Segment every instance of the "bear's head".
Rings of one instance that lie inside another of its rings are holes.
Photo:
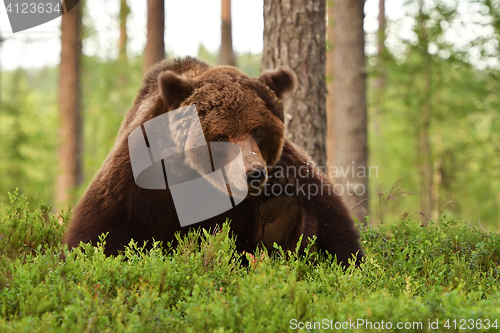
[[[228,172],[227,177],[234,177],[234,183],[240,188],[244,186],[251,192],[263,186],[267,180],[267,169],[274,167],[280,158],[284,142],[284,112],[281,100],[285,94],[292,92],[296,86],[296,76],[291,70],[284,68],[262,74],[258,79],[251,79],[234,67],[218,67],[209,69],[194,77],[180,76],[172,71],[165,71],[158,75],[158,87],[165,112],[195,105],[202,131],[180,121],[176,122],[175,132],[188,137],[184,142],[188,164],[199,171],[206,168],[196,148],[200,146],[200,142],[219,142],[230,143],[241,151],[246,179],[238,180],[234,172]],[[215,145],[211,145],[213,151]],[[229,159],[231,154],[227,153]]]

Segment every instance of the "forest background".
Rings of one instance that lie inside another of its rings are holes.
[[[391,223],[403,217],[419,218],[425,195],[433,204],[431,215],[437,221],[444,215],[452,218],[463,219],[473,225],[499,232],[500,226],[500,4],[498,0],[472,0],[426,1],[407,0],[401,9],[405,14],[398,20],[385,20],[383,31],[365,30],[365,44],[367,83],[368,145],[368,165],[377,167],[377,174],[368,179],[370,224]],[[9,202],[7,193],[19,188],[29,199],[33,209],[40,201],[54,206],[56,193],[58,132],[60,125],[58,100],[59,70],[58,65],[39,68],[19,68],[0,71],[0,203],[5,204]],[[141,84],[144,59],[142,54],[118,50],[121,44],[116,40],[116,48],[108,54],[85,54],[85,43],[95,40],[100,32],[88,14],[88,8],[83,5],[82,41],[84,45],[81,60],[81,108],[83,136],[83,150],[78,158],[83,162],[82,182],[74,191],[74,200],[80,197],[113,146],[118,129]],[[261,54],[237,54],[236,65],[252,78],[261,72]],[[219,54],[200,45],[197,57],[213,65],[218,64]],[[176,57],[169,50],[167,37],[165,41],[168,58]],[[334,74],[326,72],[326,82],[332,82]],[[422,139],[427,140],[428,151],[422,150]],[[116,29],[119,29],[120,15],[116,15]],[[328,49],[332,46],[325,40]]]

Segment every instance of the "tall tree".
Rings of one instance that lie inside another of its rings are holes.
[[[292,97],[284,101],[285,107],[285,124],[287,128],[287,137],[300,146],[310,155],[318,165],[324,166],[326,162],[325,137],[326,131],[326,105],[325,66],[325,0],[313,0],[305,2],[301,0],[264,0],[264,43],[261,68],[263,71],[275,68],[279,66],[287,66],[296,72],[298,80],[298,89]]]
[[[385,78],[384,59],[386,50],[385,49],[385,43],[386,35],[385,31],[386,27],[385,8],[385,0],[379,0],[378,28],[377,37],[377,42],[378,46],[377,48],[378,54],[377,69],[377,74],[376,87],[383,87],[385,84]]]
[[[376,134],[380,134],[380,115],[385,92],[386,73],[385,68],[386,53],[385,44],[386,35],[385,32],[386,25],[385,10],[385,0],[379,0],[378,30],[377,37],[377,60],[374,84],[375,98],[375,106],[373,115],[374,117],[374,130]]]
[[[334,129],[335,123],[335,105],[334,92],[335,88],[334,83],[334,60],[333,55],[334,33],[334,25],[335,21],[334,14],[334,0],[329,0],[327,3],[327,38],[326,43],[327,47],[326,56],[326,79],[327,87],[326,110],[327,127],[326,142],[327,165],[329,168],[335,166],[334,146],[335,148],[335,133]]]
[[[1,61],[0,63],[0,109],[1,111],[2,98],[1,91],[2,93],[1,85],[2,87],[1,82],[1,72],[2,74]],[[1,32],[0,35],[0,52],[2,48],[3,39],[1,35]]]
[[[56,207],[59,208],[71,201],[74,189],[82,182],[82,164],[80,154],[82,147],[82,124],[80,112],[80,62],[81,48],[80,29],[81,25],[80,6],[76,5],[68,12],[62,16],[61,31],[61,54],[59,84],[59,105],[61,121],[60,124],[59,137],[58,160],[59,167],[57,179],[56,202]]]
[[[367,159],[368,155],[367,144],[367,119],[365,91],[366,87],[366,80],[363,21],[364,17],[364,0],[338,0],[335,4],[335,20],[334,37],[335,43],[333,52],[335,72],[334,78],[335,82],[335,164],[343,172],[339,172],[339,184],[342,185],[343,192],[342,196],[353,214],[360,222],[365,223],[364,217],[368,214],[368,180]]]
[[[235,57],[233,50],[232,41],[232,34],[231,11],[231,0],[221,0],[221,43],[219,55],[219,65],[228,65],[233,66],[236,64]]]
[[[12,185],[7,187],[3,190],[14,191],[16,187],[21,188],[21,186],[26,185],[26,174],[23,165],[28,161],[21,148],[28,143],[28,133],[22,128],[23,122],[23,116],[26,117],[27,112],[30,108],[27,102],[26,89],[27,74],[23,69],[19,68],[13,72],[12,80],[9,85],[9,98],[0,110],[3,115],[9,115],[13,121],[9,127],[10,134],[9,143],[10,149],[6,149],[1,153],[6,157],[5,161],[5,165],[3,169],[5,180],[11,181],[2,184]]]
[[[120,25],[119,46],[118,44],[119,52],[119,61],[127,61],[127,40],[128,42],[126,27],[127,29],[127,18],[130,13],[130,9],[127,3],[127,0],[120,0],[119,24]]]
[[[165,11],[164,0],[147,0],[147,39],[144,56],[144,71],[146,72],[153,65],[164,59],[165,55],[165,44],[164,40],[165,20]]]
[[[417,125],[417,152],[421,194],[420,192],[421,204],[421,222],[425,225],[431,217],[433,209],[433,167],[432,154],[430,142],[430,132],[432,109],[432,74],[431,70],[432,62],[432,58],[428,51],[429,45],[429,37],[425,22],[429,17],[423,12],[423,0],[421,0],[417,20],[416,31],[419,41],[418,50],[423,61],[422,71],[424,83],[423,88],[422,104],[420,110],[419,122]]]

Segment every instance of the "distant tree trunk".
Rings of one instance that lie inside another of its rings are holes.
[[[164,4],[164,0],[148,0],[147,3],[148,12],[147,17],[147,39],[144,57],[144,72],[148,71],[150,67],[164,59],[165,55],[164,30],[165,30],[164,15],[165,11]]]
[[[432,95],[432,78],[431,73],[432,61],[431,56],[428,52],[428,47],[429,43],[425,23],[427,16],[422,12],[423,0],[420,3],[420,9],[417,21],[418,28],[417,35],[419,39],[419,48],[424,64],[422,69],[423,73],[424,82],[423,103],[419,118],[420,122],[417,129],[418,133],[417,148],[417,159],[419,163],[419,171],[421,194],[421,221],[423,225],[426,225],[431,217],[433,209],[432,191],[433,177],[433,167],[431,147],[429,138],[430,134],[431,119],[432,107],[431,103]]]
[[[127,24],[127,18],[130,12],[130,8],[127,4],[127,0],[120,0],[119,24],[120,25],[119,46],[119,61],[123,62],[127,62],[127,30],[126,32]]]
[[[376,87],[383,87],[385,84],[385,70],[384,66],[385,48],[385,42],[386,36],[385,31],[386,27],[385,8],[385,0],[379,0],[378,30],[377,37],[378,49],[377,74],[378,74],[376,82]]]
[[[421,188],[421,221],[423,225],[426,225],[431,216],[433,207],[432,202],[432,192],[433,172],[431,154],[431,149],[429,140],[430,118],[430,102],[427,98],[424,102],[424,107],[422,111],[422,121],[418,133],[417,150],[417,154],[419,162],[419,173]],[[426,71],[424,74],[426,82],[426,91],[430,78],[430,74]]]
[[[221,22],[222,20],[221,29],[221,42],[219,56],[219,65],[227,65],[234,66],[236,62],[232,44],[232,34],[231,11],[231,0],[221,0]]]
[[[385,0],[379,0],[379,8],[378,23],[379,25],[377,37],[378,49],[377,56],[376,73],[376,77],[374,83],[375,98],[374,119],[374,130],[377,135],[380,134],[380,115],[384,98],[385,92],[386,73],[385,70],[385,61],[386,57],[385,42],[386,37],[385,32],[386,25],[385,12]]]
[[[80,6],[74,6],[71,10],[62,16],[61,31],[61,55],[59,85],[59,107],[61,120],[59,134],[59,146],[58,150],[59,168],[57,179],[56,202],[56,207],[59,209],[71,201],[74,189],[82,182],[82,164],[80,155],[82,147],[82,125],[80,113],[80,72],[79,68],[80,64],[81,45],[80,34]]]
[[[386,26],[385,9],[385,0],[379,0],[379,5],[378,26],[379,24],[377,36],[378,35],[377,41],[378,45],[378,55],[382,57],[385,50],[385,40],[386,36],[385,31]],[[382,82],[381,81],[382,84],[385,78],[382,74],[386,74],[381,72],[379,76]],[[381,64],[380,61],[379,64]]]
[[[3,176],[11,180],[11,183],[16,185],[3,190],[14,191],[16,187],[21,188],[26,178],[23,169],[23,165],[27,162],[22,153],[22,149],[23,144],[26,144],[27,136],[23,130],[22,117],[26,109],[26,97],[22,88],[23,84],[23,79],[26,74],[23,69],[19,68],[13,72],[13,75],[10,92],[10,103],[6,103],[5,109],[0,109],[1,112],[9,114],[13,117],[14,121],[9,130],[12,138],[10,142],[12,150],[6,151],[9,162],[6,169],[7,172]]]
[[[327,29],[327,34],[326,69],[326,81],[327,87],[326,110],[327,127],[326,142],[326,146],[327,164],[328,168],[335,166],[335,123],[335,103],[334,92],[335,88],[334,81],[334,60],[333,56],[334,34],[335,13],[334,8],[334,0],[329,0],[327,3],[327,20],[328,24]]]
[[[1,109],[2,103],[2,97],[1,80],[2,82],[1,77],[2,71],[1,62],[0,63],[0,111],[2,108]],[[0,33],[0,53],[2,49],[2,47],[3,39]]]
[[[351,212],[361,223],[366,223],[364,218],[368,213],[368,205],[367,134],[367,120],[365,91],[366,87],[366,76],[364,46],[363,13],[364,0],[338,0],[335,4],[334,64],[335,70],[335,162],[339,169],[339,184],[343,185],[343,198]]]
[[[285,100],[285,124],[287,128],[287,137],[300,146],[309,154],[318,165],[324,166],[326,161],[325,139],[326,129],[326,96],[325,73],[325,1],[319,0],[304,1],[300,0],[264,0],[264,43],[261,69],[265,71],[281,66],[287,66],[296,72],[298,80],[298,90],[292,97]]]
[[[431,193],[431,202],[433,203],[432,207],[431,218],[436,221],[438,221],[441,212],[440,201],[440,191],[443,177],[442,172],[442,167],[443,161],[442,154],[443,146],[442,133],[439,132],[436,136],[435,145],[435,152],[441,152],[438,154],[436,154],[436,158],[434,159],[433,170],[433,175]]]

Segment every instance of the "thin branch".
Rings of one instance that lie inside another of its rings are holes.
[[[360,201],[355,205],[348,210],[350,211],[365,201],[369,200],[370,198],[371,200],[371,197],[367,197],[369,198],[366,198]]]

